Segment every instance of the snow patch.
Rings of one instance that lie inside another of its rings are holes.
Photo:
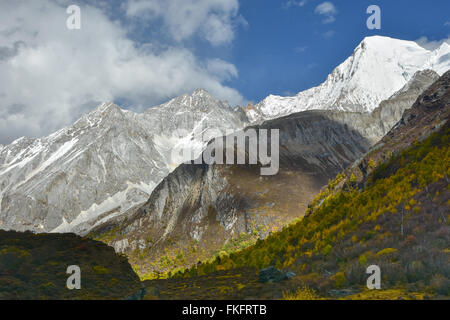
[[[135,184],[128,181],[126,189],[115,194],[109,197],[101,203],[99,204],[94,203],[89,209],[80,212],[80,214],[72,221],[69,224],[63,216],[63,222],[57,227],[50,232],[55,233],[65,233],[70,232],[79,225],[96,219],[103,214],[110,211],[117,210],[117,212],[107,216],[108,217],[103,218],[94,225],[95,226],[99,224],[99,222],[103,223],[117,215],[122,213],[133,207],[146,201],[156,186],[156,184],[147,184],[141,181],[139,184]],[[127,194],[134,189],[140,190],[147,194],[147,196],[144,200],[130,203],[126,206],[123,204],[127,203]]]
[[[63,144],[56,152],[52,153],[50,157],[45,161],[41,164],[36,167],[31,173],[27,175],[28,176],[15,187],[17,187],[24,184],[40,172],[44,171],[45,169],[62,157],[70,150],[71,150],[78,141],[78,139],[77,138],[69,141]]]

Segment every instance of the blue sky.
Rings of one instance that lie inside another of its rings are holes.
[[[199,88],[205,89],[218,99],[229,101],[232,106],[261,101],[269,94],[292,95],[321,83],[333,69],[351,55],[354,49],[365,36],[381,35],[410,40],[422,39],[424,43],[448,39],[450,32],[450,0],[421,1],[401,0],[368,1],[364,0],[73,0],[15,0],[0,2],[0,123],[0,143],[8,143],[21,136],[37,137],[46,135],[72,123],[104,101],[113,101],[123,108],[139,112]],[[366,28],[367,7],[374,4],[379,5],[381,10],[382,29],[373,31]],[[73,4],[79,6],[81,14],[81,29],[68,29],[66,22],[70,16],[66,9]]]

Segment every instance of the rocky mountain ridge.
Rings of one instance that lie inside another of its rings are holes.
[[[22,231],[29,230],[40,232],[70,232],[83,233],[97,223],[146,201],[154,188],[164,177],[186,159],[174,156],[170,151],[180,144],[192,151],[192,159],[201,151],[205,144],[198,133],[209,128],[237,130],[244,126],[242,115],[232,110],[226,102],[218,101],[213,98],[204,90],[197,90],[191,95],[184,95],[140,114],[121,109],[113,103],[104,103],[72,125],[46,137],[36,139],[22,138],[0,149],[0,228]]]

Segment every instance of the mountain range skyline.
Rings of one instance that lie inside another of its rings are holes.
[[[68,127],[63,128],[46,137],[33,139],[23,138],[16,140],[10,145],[0,146],[0,220],[3,226],[41,232],[74,232],[85,234],[95,227],[144,203],[150,196],[155,188],[174,170],[186,160],[193,160],[206,146],[205,141],[198,140],[197,130],[216,130],[216,137],[224,135],[226,130],[240,130],[250,125],[257,125],[267,120],[279,118],[300,112],[314,109],[372,115],[383,100],[395,98],[394,94],[400,94],[400,89],[409,90],[408,84],[418,72],[429,69],[438,76],[450,67],[450,46],[444,43],[434,50],[425,50],[414,42],[376,36],[364,38],[351,55],[334,70],[322,85],[300,93],[294,97],[282,97],[270,96],[254,106],[233,108],[225,101],[220,101],[203,89],[196,90],[191,94],[186,94],[140,113],[122,109],[113,103],[103,103]],[[397,106],[387,114],[394,114],[379,120],[382,130],[389,129],[400,117],[403,109]],[[379,128],[376,135],[359,125],[347,123],[364,137],[375,143],[382,135]],[[181,146],[192,149],[193,159],[172,158],[172,150]],[[33,214],[24,211],[24,207],[30,208]],[[77,194],[69,193],[73,189],[79,190]],[[182,131],[189,134],[178,135]],[[413,96],[420,94],[420,89]]]
[[[356,102],[356,109],[341,107],[341,110],[371,112],[383,100],[388,98],[390,94],[401,88],[410,78],[415,71],[429,69],[433,69],[441,75],[450,68],[450,42],[443,41],[431,48],[426,49],[414,41],[408,41],[381,36],[371,36],[363,39],[356,49],[352,56],[335,68],[334,73],[340,69],[348,68],[345,64],[349,65],[353,63],[352,58],[367,42],[379,47],[374,50],[374,53],[379,52],[383,45],[390,46],[398,46],[402,50],[417,50],[416,55],[421,55],[420,62],[411,63],[410,70],[403,74],[398,74],[399,79],[394,80],[398,83],[392,84],[385,84],[385,88],[380,88],[380,96],[376,97],[373,101],[361,101],[362,105],[367,105],[360,110]],[[247,105],[255,105],[259,114],[255,114],[254,109],[245,109],[246,105],[238,105],[233,108],[243,108],[247,115],[249,122],[261,121],[263,119],[270,119],[296,112],[314,109],[331,109],[333,104],[332,100],[324,101],[319,100],[315,97],[316,101],[313,107],[307,104],[300,108],[282,111],[280,114],[280,109],[285,109],[286,105],[302,105],[303,101],[295,97],[281,96],[271,94],[255,104],[250,103]],[[94,109],[86,112],[82,117],[106,104],[113,104],[119,107],[122,111],[133,112],[120,106],[113,101],[103,101],[97,105],[93,105]],[[367,78],[361,80],[366,82],[366,87],[369,88],[370,84],[370,77],[381,77],[373,73],[377,70],[364,70],[367,74]],[[315,86],[311,88],[297,93],[297,97],[310,92],[311,96],[315,94]],[[192,93],[204,91],[209,95],[209,92],[203,88],[195,88]],[[184,93],[183,95],[170,99],[165,103],[169,103],[175,99],[192,94],[190,93]],[[332,76],[332,72],[322,84],[333,88],[333,85],[327,84],[328,79]],[[143,110],[142,113],[147,111],[153,108],[157,108],[162,105],[154,105]],[[270,107],[275,105],[272,116],[270,111],[261,111]],[[31,138],[26,136],[21,136],[11,142],[25,138]],[[391,55],[396,51],[391,48],[387,50]],[[233,109],[227,100],[222,101]],[[374,97],[372,93],[366,95],[373,99]],[[392,57],[387,56],[383,59],[392,59]],[[374,55],[368,59],[377,59]],[[269,113],[263,117],[264,112]],[[4,144],[0,144],[1,147],[9,143]],[[406,59],[400,55],[401,59]],[[293,99],[299,100],[294,102]]]
[[[437,0],[429,9],[425,3],[402,1],[379,1],[383,21],[381,30],[368,30],[366,25],[368,1],[280,1],[263,4],[254,1],[222,0],[206,1],[152,0],[102,1],[82,0],[78,2],[82,18],[81,30],[70,30],[66,28],[68,0],[46,0],[34,1],[20,0],[0,3],[0,16],[5,32],[0,33],[0,81],[3,89],[0,93],[0,144],[6,144],[21,136],[41,137],[69,125],[103,101],[114,101],[124,109],[140,112],[198,88],[203,88],[220,100],[228,100],[231,106],[259,102],[270,94],[288,96],[320,84],[333,69],[346,58],[365,36],[380,35],[416,41],[426,48],[435,47],[449,38],[445,1]]]

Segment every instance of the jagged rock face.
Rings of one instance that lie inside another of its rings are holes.
[[[94,111],[84,116],[73,125],[44,138],[36,139],[23,138],[0,148],[0,228],[22,231],[29,230],[40,232],[69,232],[84,233],[96,224],[146,201],[154,188],[167,174],[179,165],[184,159],[172,157],[170,150],[180,143],[191,146],[194,154],[200,152],[204,146],[203,142],[194,136],[195,131],[209,128],[232,129],[239,129],[243,127],[242,115],[235,112],[224,102],[214,100],[205,90],[197,90],[191,95],[185,95],[140,114],[123,110],[111,103],[104,103]],[[182,137],[175,129],[183,130]]]
[[[390,99],[384,101],[373,114],[335,111],[308,111],[265,122],[261,125],[252,127],[258,129],[280,129],[280,172],[274,176],[261,177],[258,165],[181,165],[158,185],[145,205],[113,219],[95,229],[91,236],[106,241],[119,252],[134,255],[139,252],[147,256],[149,260],[156,260],[163,252],[177,250],[188,252],[194,239],[202,249],[210,254],[221,249],[224,243],[244,232],[256,234],[262,238],[279,229],[294,219],[302,215],[313,196],[332,178],[362,156],[390,130],[389,124],[402,114],[394,108],[396,104],[402,113],[406,103],[413,101],[437,78],[436,72],[418,72],[407,85]],[[190,252],[188,265],[197,262],[198,256]]]
[[[439,75],[435,72],[431,70],[418,71],[409,82],[389,99],[381,102],[380,106],[374,110],[373,115],[380,118],[383,125],[383,130],[387,133],[401,118],[405,110],[410,108],[414,103],[422,92],[429,86],[439,79]]]
[[[441,75],[450,68],[450,44],[444,43],[433,52],[425,49],[414,42],[401,40],[378,36],[365,38],[350,57],[335,69],[321,85],[299,93],[292,97],[283,97],[271,95],[253,107],[244,110],[252,122],[258,123],[268,119],[272,119],[290,114],[307,110],[319,109],[338,110],[360,112],[372,112],[383,101],[402,88],[412,77],[417,71],[431,69]]]

